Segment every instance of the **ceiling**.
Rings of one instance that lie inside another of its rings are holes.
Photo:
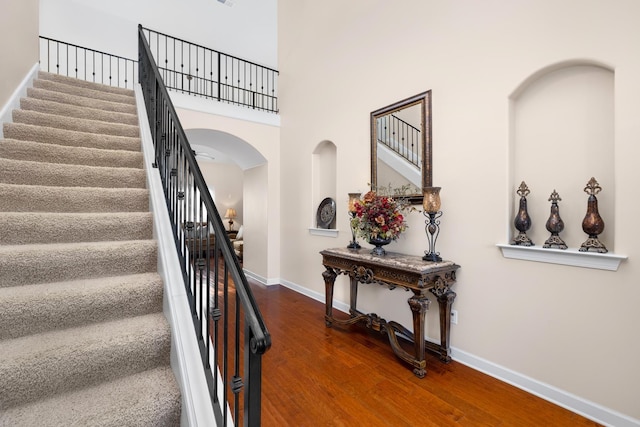
[[[190,129],[185,131],[187,137],[199,161],[211,161],[220,163],[235,164],[243,170],[247,170],[266,163],[266,159],[252,146],[244,140],[228,133],[216,130],[208,129]]]

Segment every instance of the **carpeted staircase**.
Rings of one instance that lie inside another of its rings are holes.
[[[4,123],[4,139],[0,140],[0,426],[172,426],[180,424],[180,392],[169,364],[171,340],[169,326],[163,314],[163,283],[157,272],[157,244],[152,238],[152,221],[133,92],[41,72],[18,109],[13,112],[13,123]]]

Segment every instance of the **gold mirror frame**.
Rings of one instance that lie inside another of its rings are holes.
[[[431,91],[429,90],[372,112],[370,116],[371,120],[370,124],[371,128],[371,185],[372,189],[382,188],[388,185],[394,188],[397,188],[392,184],[378,182],[378,136],[382,130],[378,128],[378,123],[384,120],[388,117],[394,117],[394,113],[398,113],[416,106],[420,108],[420,130],[418,141],[420,152],[413,157],[419,157],[414,166],[420,165],[421,181],[422,188],[428,187],[432,187],[432,137],[431,114]],[[413,186],[419,191],[409,193],[405,195],[412,204],[422,204],[423,198],[422,190],[414,182]]]

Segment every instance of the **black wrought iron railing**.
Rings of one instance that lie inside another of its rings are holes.
[[[139,25],[139,74],[155,148],[156,165],[162,179],[167,206],[179,255],[193,321],[218,426],[237,425],[260,426],[262,356],[271,346],[271,338],[226,232],[220,216],[208,190],[163,81],[163,77],[154,60],[142,27]]]
[[[377,118],[379,121],[377,125],[378,133],[378,141],[418,168],[420,167],[420,134],[421,130],[392,114]]]
[[[143,27],[152,52],[166,86],[172,90],[208,98],[270,112],[278,112],[277,88],[278,84],[278,71],[190,42]]]
[[[137,76],[138,72],[136,61],[115,55],[45,37],[40,35],[40,68],[45,71],[117,87],[132,89],[138,80]]]

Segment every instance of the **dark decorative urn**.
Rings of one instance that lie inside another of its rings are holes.
[[[567,249],[567,246],[563,240],[559,237],[559,233],[564,229],[564,223],[560,216],[559,211],[558,203],[561,199],[555,188],[548,200],[552,202],[551,207],[550,216],[546,223],[546,228],[552,235],[544,242],[543,248]]]
[[[583,220],[582,225],[583,231],[590,237],[580,246],[579,251],[586,252],[592,250],[599,253],[607,253],[608,251],[604,244],[598,240],[598,235],[604,231],[605,224],[598,211],[598,201],[596,196],[602,189],[594,177],[592,177],[587,184],[584,190],[588,195],[587,212]]]
[[[520,232],[511,243],[512,245],[529,246],[533,246],[534,244],[526,234],[526,232],[531,226],[531,219],[527,210],[527,202],[526,197],[530,192],[525,182],[522,181],[518,190],[517,193],[520,197],[518,212],[514,220],[514,226]]]

